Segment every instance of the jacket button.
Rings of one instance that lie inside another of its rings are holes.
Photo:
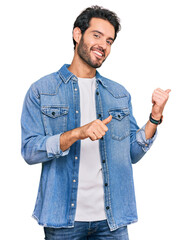
[[[97,95],[99,95],[99,92],[96,92]]]
[[[105,186],[108,186],[108,183],[105,183]]]
[[[55,116],[55,112],[52,112],[52,115]]]
[[[109,206],[107,206],[106,209],[109,210]]]
[[[107,161],[103,160],[102,163],[105,163]]]

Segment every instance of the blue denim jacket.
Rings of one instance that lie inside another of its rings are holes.
[[[28,164],[42,163],[42,170],[37,199],[33,215],[40,225],[57,228],[64,227],[73,228],[74,224],[77,199],[79,165],[80,159],[80,149],[81,139],[74,143],[70,148],[63,152],[60,150],[60,134],[78,127],[80,127],[80,101],[78,81],[77,77],[68,70],[68,65],[64,65],[59,71],[44,77],[31,85],[26,95],[24,102],[21,120],[22,132],[22,156]],[[103,138],[99,140],[99,144],[103,174],[104,186],[105,210],[109,226],[111,231],[123,226],[137,221],[137,215],[132,168],[132,164],[139,161],[151,146],[156,136],[146,141],[144,127],[140,130],[132,113],[131,99],[130,95],[124,87],[117,83],[101,76],[97,71],[96,73],[96,94],[95,92],[97,118],[103,120],[112,114],[112,120],[107,126],[109,130]]]

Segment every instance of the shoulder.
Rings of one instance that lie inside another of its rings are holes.
[[[107,78],[100,75],[99,76],[99,77],[101,80],[106,89],[115,97],[117,98],[124,97],[130,97],[130,94],[124,86],[117,82],[113,80]]]
[[[36,81],[31,85],[31,89],[37,97],[44,94],[45,95],[53,95],[57,94],[58,89],[62,82],[62,81],[59,76],[58,72],[54,72],[54,73],[49,74],[43,77]]]

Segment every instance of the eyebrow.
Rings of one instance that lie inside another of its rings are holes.
[[[95,32],[101,34],[103,36],[105,35],[101,32],[97,30],[93,30],[92,32]],[[114,39],[111,37],[108,38],[108,39],[113,41],[114,43]]]

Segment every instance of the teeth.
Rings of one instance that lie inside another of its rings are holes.
[[[102,54],[100,52],[94,51],[97,55],[102,56]]]

